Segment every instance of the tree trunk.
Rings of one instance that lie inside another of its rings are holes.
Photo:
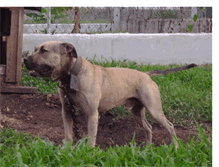
[[[75,13],[74,18],[74,27],[71,33],[80,33],[80,27],[81,29],[80,22],[79,7],[75,7],[74,9]]]

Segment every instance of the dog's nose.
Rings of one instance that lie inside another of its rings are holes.
[[[24,57],[22,61],[23,61],[25,65],[27,62],[27,57]]]

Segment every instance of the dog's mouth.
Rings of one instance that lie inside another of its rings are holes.
[[[36,77],[51,77],[51,76],[53,69],[52,67],[45,65],[44,66],[39,69],[41,70],[30,70],[29,73],[31,76]]]

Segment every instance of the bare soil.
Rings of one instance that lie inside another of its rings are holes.
[[[5,128],[10,127],[13,129],[21,132],[30,133],[34,136],[39,136],[43,138],[47,138],[52,141],[57,145],[62,143],[63,138],[64,140],[64,130],[61,113],[61,104],[59,98],[57,94],[39,94],[31,95],[21,94],[0,94],[0,102],[1,120],[0,124],[1,128]],[[109,146],[130,144],[135,132],[136,138],[136,142],[141,146],[145,141],[145,134],[142,128],[137,124],[133,118],[116,120],[114,116],[108,112],[100,116],[99,123],[97,139],[97,144],[102,148],[108,148]],[[171,144],[171,139],[167,130],[157,124],[152,124],[153,128],[153,138],[152,142],[157,146],[164,144]],[[195,126],[187,126],[185,127],[175,127],[176,131],[177,137],[181,138],[185,143],[188,142],[188,136],[196,136],[198,132]],[[77,118],[79,128],[80,136],[82,137],[86,136],[87,132],[87,123],[83,114],[79,114]],[[209,136],[211,136],[212,122],[205,122],[201,121],[203,122],[199,122],[206,131]],[[80,139],[74,139],[74,143]]]

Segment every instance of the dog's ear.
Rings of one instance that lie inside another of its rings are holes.
[[[71,57],[73,57],[77,58],[77,56],[78,58],[77,53],[73,45],[69,43],[61,43],[60,46],[60,53],[61,55],[66,54],[67,54]]]

